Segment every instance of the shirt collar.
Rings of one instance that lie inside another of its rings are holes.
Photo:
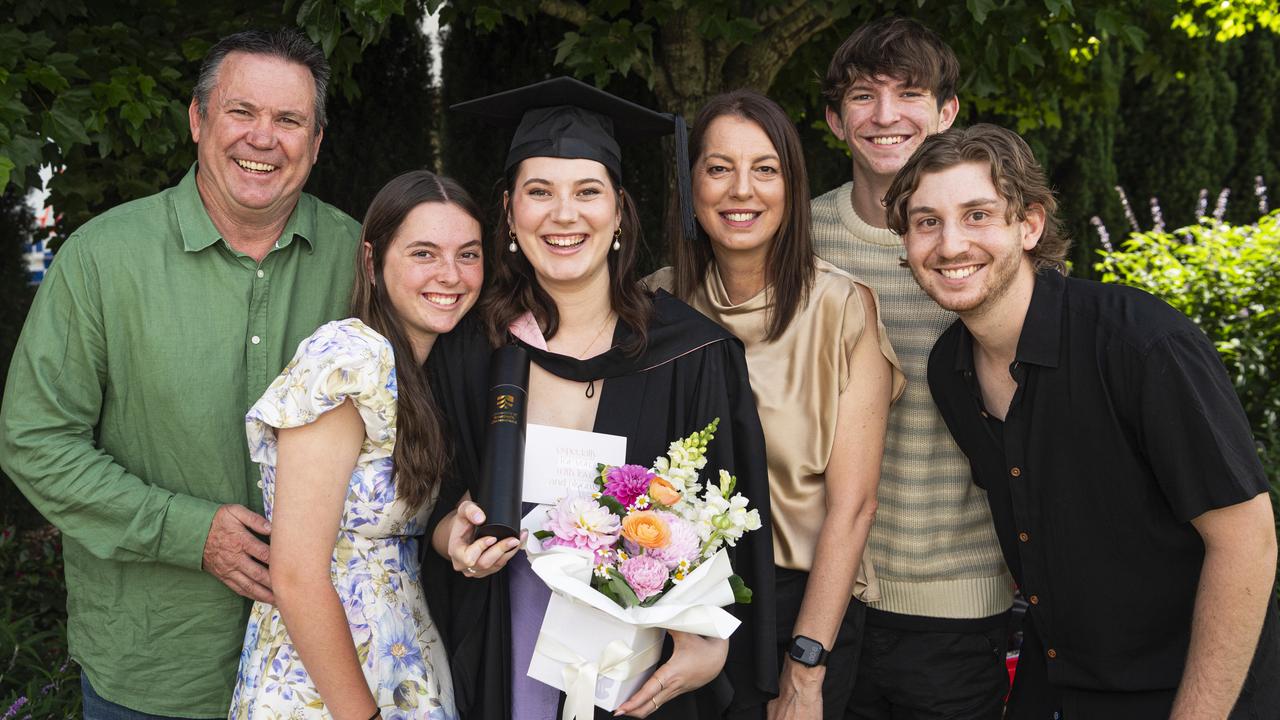
[[[1017,362],[1055,368],[1059,366],[1062,310],[1065,292],[1065,279],[1058,271],[1049,269],[1037,272],[1031,300],[1024,321],[1015,356]],[[967,327],[960,321],[954,369],[972,376],[975,368],[973,358],[973,338]]]
[[[1064,277],[1057,270],[1047,269],[1036,272],[1036,281],[1017,347],[1016,360],[1020,363],[1029,363],[1045,367],[1055,368],[1059,366],[1062,312],[1066,285]]]
[[[209,215],[201,199],[196,182],[198,163],[194,163],[175,189],[173,202],[185,249],[189,252],[199,252],[218,242],[222,237]],[[314,251],[314,241],[316,222],[316,207],[314,198],[302,193],[275,247],[280,248],[288,246],[296,235],[303,239],[309,252]]]

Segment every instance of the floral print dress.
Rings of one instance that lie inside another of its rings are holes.
[[[418,544],[431,503],[412,514],[397,496],[392,473],[392,453],[396,437],[396,378],[393,351],[387,340],[355,318],[327,323],[301,343],[295,357],[247,414],[246,425],[251,458],[260,464],[266,517],[272,517],[277,461],[276,429],[304,426],[350,399],[363,419],[366,435],[350,481],[331,564],[331,579],[345,610],[363,673],[385,718],[448,720],[455,717],[451,677],[440,635],[429,614],[419,581]],[[291,641],[277,607],[255,601],[249,620],[229,717],[262,720],[330,717]]]

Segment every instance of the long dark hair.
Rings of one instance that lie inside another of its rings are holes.
[[[479,304],[489,340],[495,347],[506,342],[508,325],[526,311],[531,311],[548,340],[556,334],[559,320],[555,302],[538,283],[532,267],[523,252],[511,253],[507,247],[512,240],[508,209],[502,208],[491,239],[488,284]],[[628,352],[639,353],[646,343],[652,302],[635,278],[638,252],[643,236],[637,211],[613,173],[609,171],[608,176],[621,210],[621,250],[608,252],[607,260],[610,278],[610,303],[619,320],[631,330],[633,339],[627,346]],[[516,164],[506,175],[503,182],[510,203],[515,201],[515,181],[520,165]]]
[[[778,154],[786,198],[782,220],[766,256],[765,279],[771,301],[765,342],[776,340],[787,328],[798,309],[806,302],[815,274],[814,256],[810,228],[809,186],[800,138],[793,124],[781,107],[760,93],[745,89],[714,96],[699,112],[690,135],[691,174],[703,156],[705,132],[715,119],[725,116],[739,117],[754,123],[765,132]],[[673,244],[672,257],[675,276],[675,294],[682,299],[689,299],[703,281],[714,258],[711,239],[699,224],[694,238]],[[679,226],[671,224],[669,237],[680,238]],[[669,225],[677,219],[669,216]]]
[[[386,184],[373,199],[364,220],[351,301],[351,313],[389,341],[394,352],[397,381],[396,427],[397,437],[392,456],[397,495],[415,510],[432,497],[442,478],[449,459],[449,449],[438,410],[422,370],[417,364],[401,318],[390,300],[383,277],[383,267],[387,251],[402,223],[412,210],[423,203],[442,203],[454,205],[482,224],[480,208],[456,181],[424,170],[416,170],[399,175]],[[370,246],[371,278],[365,262],[365,242]]]

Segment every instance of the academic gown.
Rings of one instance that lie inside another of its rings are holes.
[[[592,380],[600,398],[593,431],[627,437],[626,462],[648,467],[667,450],[670,442],[701,429],[718,416],[720,420],[701,479],[707,480],[721,467],[738,477],[737,489],[761,512],[762,528],[746,534],[730,552],[734,569],[754,592],[752,603],[727,608],[743,622],[731,637],[726,668],[709,685],[666,702],[650,718],[707,718],[754,715],[777,691],[778,670],[775,633],[774,574],[764,438],[751,391],[742,343],[715,323],[663,291],[656,292],[646,349],[638,356],[628,356],[624,348],[632,333],[619,322],[609,351],[583,361],[521,344],[540,367],[556,375],[585,383]],[[458,710],[465,720],[507,720],[511,715],[511,614],[506,570],[481,579],[464,578],[424,542],[423,581],[433,617],[441,627],[449,653]],[[491,349],[479,322],[469,317],[451,333],[438,338],[426,364],[434,393],[452,432],[452,471],[444,483],[427,535],[479,479],[485,436],[485,413]],[[670,656],[672,642],[668,636],[662,661]],[[598,719],[613,716],[597,708]]]

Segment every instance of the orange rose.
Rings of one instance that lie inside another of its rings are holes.
[[[632,512],[622,519],[622,535],[629,540],[644,548],[651,549],[663,548],[670,540],[670,530],[664,521],[655,513],[651,511]]]
[[[652,500],[661,505],[668,507],[675,505],[680,500],[681,494],[674,487],[671,483],[660,477],[654,477],[650,482],[647,493]]]

